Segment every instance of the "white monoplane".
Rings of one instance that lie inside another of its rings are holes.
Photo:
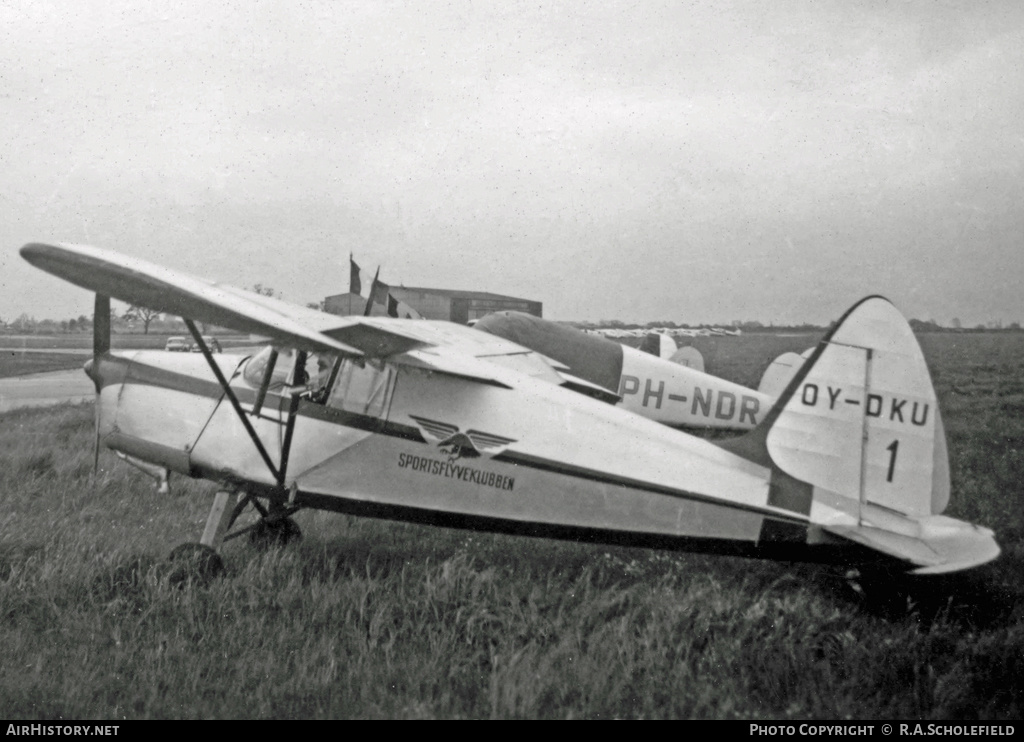
[[[285,537],[298,530],[290,516],[304,508],[518,534],[865,566],[879,562],[919,573],[951,572],[983,564],[1000,553],[991,530],[941,515],[950,496],[944,429],[925,360],[905,318],[884,298],[868,297],[849,310],[800,367],[775,404],[751,432],[726,442],[697,438],[570,390],[603,389],[569,373],[556,362],[509,341],[447,322],[334,316],[201,279],[107,251],[82,246],[29,244],[20,251],[31,264],[96,293],[94,355],[86,370],[96,384],[97,442],[152,469],[208,479],[220,484],[201,541],[175,550],[211,572],[223,566],[217,552],[242,509],[251,504],[261,515],[254,532]],[[183,316],[203,356],[155,351],[109,351],[109,297]],[[210,353],[196,321],[269,336],[275,346],[249,358]]]

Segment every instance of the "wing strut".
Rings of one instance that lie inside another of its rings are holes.
[[[183,317],[185,323],[222,388],[229,399],[237,415],[274,478],[279,484],[283,484],[283,474],[274,464],[226,379],[192,320]]]
[[[278,484],[284,488],[293,434],[300,400],[299,394],[292,394],[290,398],[288,414],[282,447]],[[306,358],[306,351],[297,350],[294,368],[296,374],[305,368]]]

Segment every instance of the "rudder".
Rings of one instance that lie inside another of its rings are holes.
[[[854,305],[819,345],[782,394],[777,406],[763,423],[767,429],[765,443],[772,462],[790,476],[859,502],[859,509],[868,503],[915,518],[943,512],[949,497],[949,473],[944,432],[931,379],[924,356],[907,320],[887,299],[873,295]]]

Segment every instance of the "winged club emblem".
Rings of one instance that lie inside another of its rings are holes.
[[[413,415],[409,415],[417,424],[424,441],[434,443],[453,460],[464,457],[469,458],[484,456],[491,457],[504,451],[515,439],[475,430],[462,431],[455,425]]]

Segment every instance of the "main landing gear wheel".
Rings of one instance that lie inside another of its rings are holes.
[[[169,581],[172,585],[180,586],[190,580],[201,584],[205,584],[224,573],[225,567],[220,555],[212,547],[199,543],[186,543],[180,545],[172,550],[168,558],[171,565]]]
[[[262,519],[250,530],[250,543],[257,548],[266,549],[271,547],[282,546],[302,538],[300,526],[290,517],[271,519]]]

